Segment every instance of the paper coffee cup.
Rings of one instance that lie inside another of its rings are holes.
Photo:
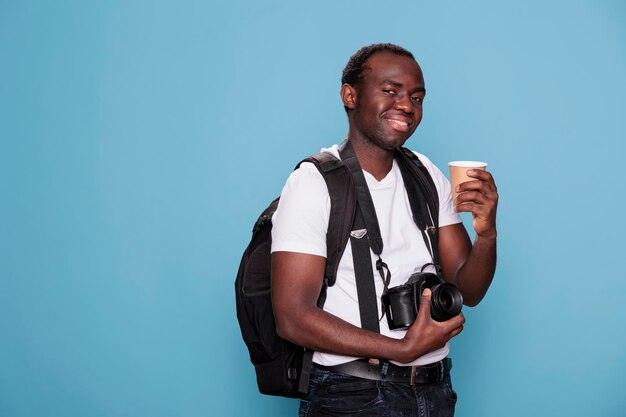
[[[475,180],[475,178],[469,177],[466,172],[473,169],[485,170],[488,164],[484,162],[474,161],[452,161],[454,162],[449,162],[450,176],[452,192],[453,204],[458,194],[455,190],[458,185],[464,182]]]

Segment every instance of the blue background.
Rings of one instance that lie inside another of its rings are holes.
[[[428,90],[423,123],[408,143],[446,170],[447,160],[470,159],[487,160],[500,188],[498,273],[487,297],[476,309],[466,309],[467,325],[452,347],[458,416],[626,416],[624,385],[626,366],[624,243],[624,176],[619,168],[625,152],[624,99],[626,95],[626,3],[619,1],[421,1],[394,3],[367,1],[318,2],[84,1],[31,2],[0,1],[0,416],[257,416],[296,415],[296,401],[259,395],[235,317],[233,281],[254,219],[279,191],[296,161],[344,138],[347,125],[338,94],[340,73],[351,54],[366,43],[395,42],[413,51],[424,70]]]

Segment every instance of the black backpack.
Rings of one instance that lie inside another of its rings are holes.
[[[313,352],[279,337],[276,330],[271,298],[271,220],[280,199],[276,198],[263,212],[255,223],[252,232],[252,238],[242,257],[235,284],[237,316],[244,341],[248,348],[251,361],[255,368],[259,391],[264,394],[300,398],[307,394]],[[356,212],[356,197],[352,177],[342,161],[327,152],[322,152],[303,160],[296,167],[305,162],[313,163],[325,179],[331,200],[331,205],[327,237],[327,259],[322,289],[317,305],[322,309],[326,295],[326,289],[334,284],[339,263],[347,243]],[[413,152],[401,147],[398,157],[410,166],[415,182],[424,195],[436,228],[439,208],[436,188],[429,173]],[[408,192],[414,192],[415,187],[406,186]]]

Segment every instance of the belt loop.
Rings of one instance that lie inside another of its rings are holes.
[[[440,371],[439,380],[439,381],[443,381],[445,377],[446,372],[446,364],[447,358],[445,358],[439,362]]]
[[[385,380],[387,376],[388,369],[389,363],[385,361],[386,362],[382,362],[381,377],[382,380]]]
[[[412,386],[416,385],[416,379],[417,367],[415,366],[411,366],[410,381],[410,385]]]

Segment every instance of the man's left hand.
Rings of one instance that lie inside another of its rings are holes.
[[[495,238],[497,234],[496,229],[496,215],[498,200],[497,188],[492,176],[488,171],[480,170],[469,170],[466,175],[476,179],[459,184],[456,191],[460,193],[454,202],[455,208],[457,212],[471,212],[473,219],[473,226],[478,236],[489,238]]]

